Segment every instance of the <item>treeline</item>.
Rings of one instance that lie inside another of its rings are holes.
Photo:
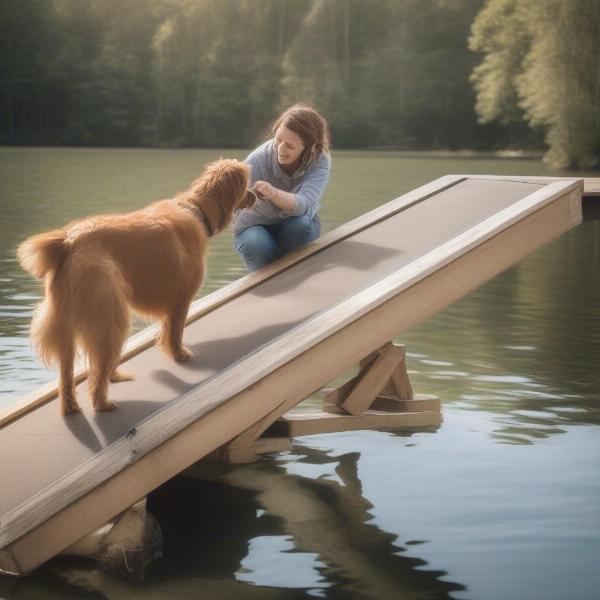
[[[472,77],[477,93],[477,111],[483,121],[500,121],[508,126],[525,122],[532,128],[537,128],[545,133],[549,163],[559,167],[600,168],[600,0],[490,0],[478,15],[473,25],[470,48],[484,54],[483,61],[476,67]]]
[[[268,122],[284,107],[301,99],[314,104],[330,121],[335,148],[456,149],[543,148],[545,139],[553,163],[563,166],[597,167],[600,150],[600,7],[599,0],[265,0],[0,0],[0,144],[37,144],[248,147],[259,141]]]

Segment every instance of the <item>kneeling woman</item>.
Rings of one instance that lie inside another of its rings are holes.
[[[288,109],[274,122],[271,133],[273,137],[250,153],[245,161],[251,166],[251,187],[259,198],[252,208],[243,209],[237,212],[233,220],[234,245],[251,272],[296,249],[319,237],[320,221],[318,215],[320,200],[328,181],[330,172],[329,131],[326,120],[314,108],[299,104]]]

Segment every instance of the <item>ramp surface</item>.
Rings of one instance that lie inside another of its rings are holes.
[[[424,186],[337,230],[300,252],[197,303],[183,338],[195,355],[189,363],[176,364],[148,342],[155,330],[137,336],[122,367],[136,376],[134,381],[110,385],[108,396],[119,404],[119,411],[95,414],[89,403],[85,380],[76,389],[84,413],[64,418],[60,416],[54,386],[0,420],[0,454],[3,458],[0,492],[0,570],[26,573],[148,493],[151,489],[253,425],[285,401],[298,402],[359,358],[400,333],[402,329],[441,309],[538,246],[579,223],[582,185],[578,180],[545,181],[450,176]],[[352,350],[344,354],[328,349],[321,360],[325,341],[343,333],[355,321],[365,322],[365,333],[352,334]],[[398,313],[389,303],[405,294],[410,303],[397,322],[384,316],[383,309]],[[461,270],[441,283],[434,300],[431,291],[436,289],[433,275],[454,265]],[[466,256],[481,247],[490,248],[469,266]],[[415,299],[409,295],[420,285],[425,294]]]

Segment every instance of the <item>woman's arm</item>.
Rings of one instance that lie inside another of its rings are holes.
[[[312,218],[318,211],[320,204],[320,200],[326,188],[330,175],[331,161],[329,155],[324,155],[319,160],[316,166],[306,174],[295,193],[295,201],[296,205],[291,214],[295,216],[307,215]]]
[[[264,181],[258,181],[254,184],[254,188],[261,197],[271,202],[283,212],[292,213],[296,207],[296,203],[295,194],[283,191]]]
[[[330,156],[323,156],[316,167],[305,175],[299,187],[295,193],[285,192],[264,181],[256,181],[254,188],[260,196],[270,201],[281,210],[293,216],[308,215],[312,218],[318,210],[321,198],[328,182],[330,173]]]

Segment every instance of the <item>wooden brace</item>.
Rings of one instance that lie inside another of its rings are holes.
[[[405,347],[388,342],[387,344],[361,361],[359,373],[339,388],[328,394],[323,400],[325,408],[338,407],[344,412],[357,416],[370,408],[376,408],[373,404],[380,396],[391,401],[410,400],[414,397],[408,376],[405,359]],[[399,410],[391,404],[388,409],[380,406],[379,410],[389,410],[393,412]]]
[[[212,453],[207,459],[219,462],[252,462],[258,454],[283,451],[291,447],[290,438],[301,435],[358,429],[387,429],[405,426],[412,427],[440,425],[441,419],[439,397],[414,394],[407,374],[405,346],[389,342],[378,350],[364,358],[360,363],[360,369],[357,375],[323,398],[323,413],[285,414],[295,406],[285,401],[265,417],[229,443]]]

